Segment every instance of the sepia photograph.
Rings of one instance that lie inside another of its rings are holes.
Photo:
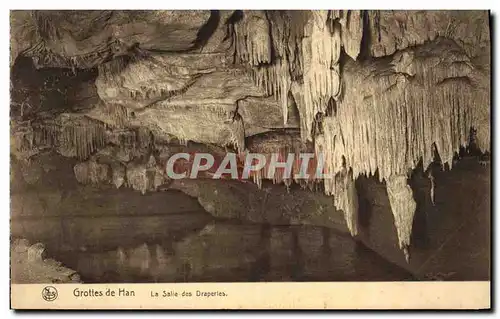
[[[177,300],[212,303],[192,307],[243,308],[282,308],[263,301],[276,295],[272,289],[322,291],[331,283],[357,289],[355,285],[377,288],[402,283],[438,294],[440,285],[452,292],[472,293],[486,308],[490,308],[491,254],[491,150],[492,16],[488,10],[10,10],[10,275],[12,308],[90,308],[95,307],[170,308],[143,300]],[[255,306],[230,300],[234,283],[251,291]],[[485,282],[485,295],[458,286]],[[440,308],[439,300],[410,304],[417,308]],[[391,308],[387,301],[358,307]],[[322,297],[320,308],[337,307]],[[284,308],[303,305],[291,301]]]

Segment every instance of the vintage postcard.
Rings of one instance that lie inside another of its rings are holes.
[[[491,166],[490,162],[491,56],[490,11],[288,10],[15,10],[10,12],[10,241],[11,309],[489,309],[491,305]]]

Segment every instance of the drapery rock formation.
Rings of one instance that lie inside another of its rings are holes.
[[[359,231],[359,205],[355,182],[361,175],[374,176],[386,184],[400,247],[409,259],[413,221],[416,207],[407,178],[420,163],[426,172],[434,160],[451,169],[459,149],[474,146],[486,154],[490,149],[490,40],[488,11],[387,11],[320,10],[308,11],[11,11],[11,64],[12,68],[11,135],[11,155],[28,167],[37,154],[52,151],[79,161],[74,167],[75,179],[84,184],[104,184],[130,188],[144,193],[168,188],[171,183],[164,170],[167,157],[179,151],[194,152],[206,150],[221,157],[227,152],[242,154],[251,152],[287,154],[309,151],[325,155],[325,171],[335,178],[302,181],[286,179],[277,171],[271,182],[313,189],[319,185],[337,209],[342,210],[350,233],[355,237]],[[60,75],[37,83],[28,83],[21,73],[21,64],[32,68],[33,75],[50,69]],[[252,178],[260,187],[266,178],[262,172],[253,172]],[[210,201],[200,196],[199,201],[210,212]],[[80,85],[67,87],[68,79],[75,79]],[[33,94],[33,87],[42,87]],[[332,206],[330,214],[338,213]]]

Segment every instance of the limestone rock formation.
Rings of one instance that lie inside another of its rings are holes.
[[[411,188],[402,181],[422,162],[425,171],[434,160],[452,169],[454,156],[472,141],[484,154],[490,151],[490,49],[489,16],[487,11],[381,11],[337,10],[291,11],[254,10],[244,11],[11,11],[11,62],[13,79],[22,78],[21,69],[31,68],[30,74],[41,77],[44,69],[51,68],[82,84],[72,89],[54,80],[44,80],[42,88],[52,94],[25,94],[38,85],[16,80],[11,84],[11,155],[26,163],[37,154],[52,151],[79,161],[74,167],[74,174],[80,183],[113,185],[117,188],[129,187],[142,193],[159,190],[170,182],[164,171],[166,157],[174,151],[201,144],[220,156],[230,151],[238,156],[254,151],[269,157],[273,154],[300,153],[308,150],[325,156],[325,171],[333,176],[324,180],[292,180],[277,173],[269,178],[275,183],[284,183],[288,189],[293,182],[312,189],[321,184],[334,206],[344,212],[347,227],[353,236],[359,235],[358,198],[354,182],[362,175],[375,176],[386,183],[402,250],[410,246],[414,206]],[[196,195],[209,212],[225,215],[224,210],[202,195]],[[261,187],[266,176],[258,170],[250,176]],[[336,216],[336,209],[329,207],[325,215]],[[19,66],[29,58],[30,64]]]
[[[42,67],[52,66],[79,67],[89,68],[94,67],[115,56],[126,55],[128,51],[135,47],[144,50],[180,51],[192,48],[196,46],[198,31],[210,20],[210,12],[204,11],[97,11],[70,10],[66,11],[13,11],[11,15],[12,19],[12,34],[20,34],[11,45],[14,49],[11,57],[12,61],[16,58],[15,53],[25,54],[33,57],[37,66]]]
[[[26,239],[16,239],[11,244],[11,279],[13,283],[27,283],[31,284],[36,283],[80,283],[79,275],[74,271],[63,266],[58,262],[52,259],[45,259],[45,248],[43,244],[39,243],[31,245]]]

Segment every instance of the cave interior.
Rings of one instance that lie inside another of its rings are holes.
[[[10,76],[10,165],[12,262],[13,279],[18,282],[83,282],[374,280],[490,280],[490,59],[490,17],[488,11],[262,10],[11,11]],[[197,179],[170,179],[164,169],[169,156],[178,153],[207,152],[221,159],[227,154],[297,154],[306,152],[326,155],[324,169],[336,177],[329,180],[285,178],[280,170],[271,178],[260,171],[252,172],[249,180],[213,179],[210,171],[200,173]]]

